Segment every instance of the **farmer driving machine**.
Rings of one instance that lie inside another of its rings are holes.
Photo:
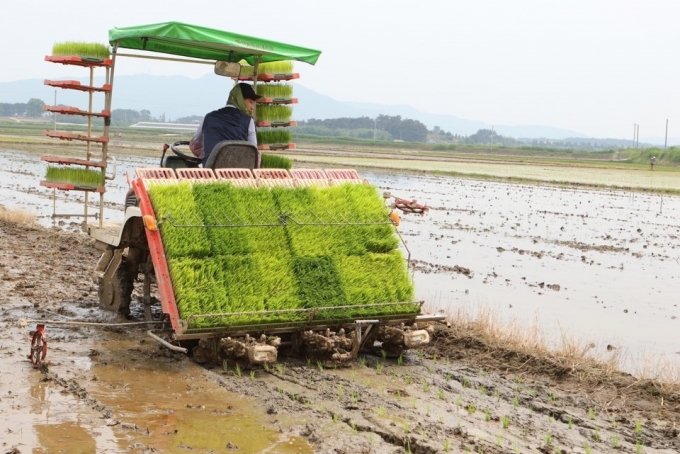
[[[199,167],[200,160],[181,151],[186,141],[164,146],[160,167],[137,168],[134,177],[129,176],[123,224],[87,223],[87,231],[103,252],[96,268],[101,308],[129,316],[135,282],[142,276],[141,301],[146,322],[161,325],[147,334],[171,350],[186,352],[189,345],[196,361],[246,361],[252,364],[274,363],[280,350],[337,364],[348,363],[362,351],[381,351],[396,356],[405,349],[422,347],[430,341],[431,323],[443,317],[421,314],[421,302],[415,302],[409,267],[401,251],[397,212],[424,214],[428,207],[380,193],[354,170],[260,168],[261,150],[294,148],[292,143],[257,147],[247,142],[219,142],[204,167]],[[213,64],[216,74],[257,84],[296,78],[296,74],[265,71],[268,64],[281,61],[317,62],[320,51],[174,22],[110,30],[109,39],[113,51],[107,67],[106,113],[110,111],[114,67],[119,58],[128,56]],[[45,358],[46,346],[42,330],[31,357],[34,364]],[[97,168],[106,176],[107,149],[105,145]],[[293,125],[257,121],[258,128]],[[108,143],[108,120],[106,116],[104,145]],[[137,50],[133,55],[120,52],[124,48]],[[152,296],[152,286],[157,288],[158,299]],[[77,137],[62,135],[62,139],[72,140]]]

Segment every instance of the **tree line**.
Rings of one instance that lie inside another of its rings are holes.
[[[423,123],[419,121],[398,116],[379,115],[375,118],[363,116],[356,118],[345,117],[330,119],[311,119],[299,122],[296,132],[324,136],[345,136],[381,140],[402,140],[408,142],[423,142],[427,141],[429,131]]]
[[[399,116],[379,115],[374,118],[365,116],[359,117],[347,117],[299,121],[294,133],[333,137],[349,137],[388,141],[457,143],[475,145],[497,145],[514,146],[523,145],[518,140],[500,135],[489,129],[482,129],[469,136],[454,135],[435,126],[431,131],[420,121]],[[44,101],[32,97],[27,103],[0,103],[0,116],[25,117],[37,118],[50,117],[54,114],[43,111]],[[122,127],[129,126],[139,122],[166,122],[165,114],[158,117],[153,116],[149,110],[115,109],[111,113],[111,125]],[[65,123],[87,124],[87,116],[57,114],[56,121]],[[177,123],[191,123],[200,121],[202,116],[193,115],[176,119]],[[102,119],[94,119],[96,123]]]

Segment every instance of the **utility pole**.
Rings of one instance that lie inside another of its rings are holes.
[[[636,132],[637,124],[634,124],[634,131],[632,143],[632,147],[630,148],[634,148],[635,147],[636,137]]]
[[[668,149],[667,148],[667,144],[668,130],[668,118],[666,121],[665,142],[664,145],[664,150]]]
[[[636,148],[639,148],[639,123],[637,126],[637,132],[636,136],[637,134],[636,144]]]

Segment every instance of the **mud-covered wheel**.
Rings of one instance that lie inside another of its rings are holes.
[[[128,272],[127,260],[123,258],[116,270],[112,273],[106,273],[103,277],[99,279],[99,304],[102,309],[120,313],[125,316],[129,315],[132,290],[134,277]]]
[[[31,349],[30,353],[28,357],[32,364],[34,368],[38,368],[44,360],[46,356],[47,348],[47,342],[44,335],[43,331],[39,327],[33,335],[31,343]]]

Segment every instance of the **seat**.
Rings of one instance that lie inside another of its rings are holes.
[[[233,141],[225,140],[216,144],[209,156],[204,167],[212,169],[227,168],[242,168],[255,169],[259,168],[260,162],[260,154],[257,148],[253,143],[246,141]]]

